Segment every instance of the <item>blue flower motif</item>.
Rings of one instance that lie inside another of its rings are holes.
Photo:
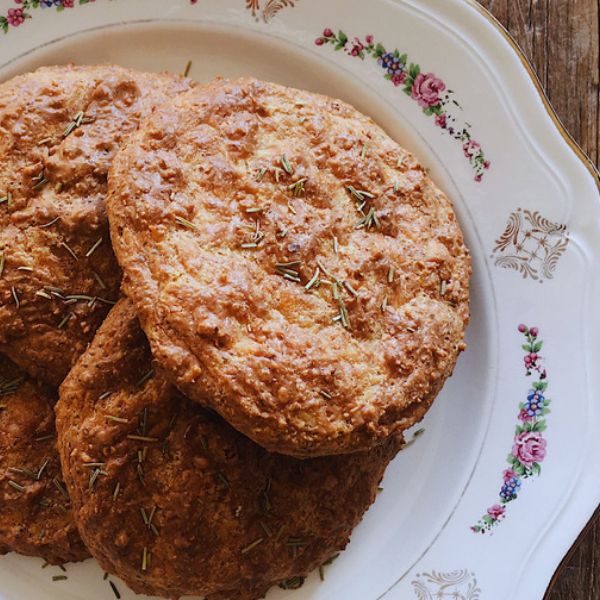
[[[383,55],[378,60],[378,64],[383,68],[387,70],[390,75],[400,75],[403,71],[405,67],[405,64],[401,63],[398,57],[394,56],[393,52],[389,52]]]
[[[512,477],[507,479],[505,483],[502,487],[500,492],[500,496],[503,500],[508,501],[512,499],[520,490],[521,486],[521,482],[520,478],[516,477]]]
[[[538,417],[542,415],[542,410],[545,405],[545,398],[542,393],[534,389],[530,389],[528,393],[527,399],[524,409],[530,417]]]

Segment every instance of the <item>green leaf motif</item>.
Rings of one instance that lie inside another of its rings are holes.
[[[522,477],[522,476],[526,475],[527,471],[527,468],[523,464],[519,462],[517,466],[514,469],[517,474],[518,475]]]
[[[538,352],[540,351],[543,345],[543,341],[539,341],[533,345],[533,352],[537,353]]]
[[[345,33],[341,30],[339,30],[338,38],[340,44],[344,45],[347,43],[348,39],[348,38]],[[85,0],[86,2],[90,0]],[[82,1],[84,0],[79,0]]]
[[[408,71],[410,75],[413,80],[420,74],[420,69],[419,65],[412,63],[411,63]]]
[[[519,460],[512,453],[507,456],[507,461],[511,467],[512,466],[516,471],[516,469],[520,464]]]
[[[538,462],[534,462],[532,466],[532,470],[535,475],[540,475],[541,473],[541,466]]]

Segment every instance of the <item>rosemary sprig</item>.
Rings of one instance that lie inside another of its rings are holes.
[[[64,130],[62,134],[63,138],[66,138],[71,132],[77,128],[79,128],[82,124],[91,122],[95,119],[86,117],[84,111],[78,111],[73,117],[71,121]]]
[[[281,157],[281,163],[283,167],[283,168],[289,175],[293,175],[294,171],[294,169],[286,154],[282,154]]]
[[[319,572],[320,580],[324,582],[324,575],[325,567],[330,565],[339,557],[339,553],[333,555],[319,566]]]
[[[306,285],[305,287],[305,291],[310,291],[310,289],[314,287],[318,287],[320,283],[319,277],[320,271],[320,267],[317,267],[313,276],[310,280]]]
[[[109,584],[117,600],[119,600],[121,599],[121,595],[115,584],[111,581],[109,581]]]
[[[299,589],[305,583],[305,578],[300,576],[296,576],[283,580],[279,584],[279,588],[286,590],[292,590]]]
[[[301,261],[289,261],[291,262],[279,263],[275,263],[275,272],[279,275],[289,280],[296,282],[301,282],[300,273],[295,267],[298,267],[301,263]]]
[[[195,231],[199,231],[198,227],[193,223],[186,219],[178,216],[173,217],[177,223],[191,230]]]
[[[294,196],[299,197],[304,193],[304,186],[305,182],[309,179],[305,178],[302,178],[288,186],[288,189],[292,190],[294,195]]]
[[[19,484],[12,480],[8,480],[8,484],[12,487],[18,491],[22,493],[25,492],[25,488]]]
[[[42,168],[39,174],[32,179],[33,182],[35,182],[33,189],[36,190],[40,189],[45,185],[49,182],[48,181],[45,177],[45,167],[42,167]]]
[[[147,571],[150,565],[150,552],[149,552],[147,547],[144,547],[143,551],[142,564],[142,571]]]
[[[244,554],[248,552],[260,544],[265,540],[262,537],[257,539],[253,542],[241,550],[241,553]]]
[[[152,367],[142,378],[141,378],[136,382],[135,386],[137,387],[141,387],[154,375],[155,371]]]
[[[102,290],[106,290],[107,286],[100,276],[96,271],[92,271],[92,273],[98,284]]]
[[[11,192],[8,191],[3,197],[0,197],[0,204],[5,203],[6,203],[8,208],[10,208],[12,204],[13,197]]]
[[[92,255],[103,242],[103,238],[99,238],[93,245],[90,249],[85,255],[88,259]]]
[[[20,307],[20,301],[17,290],[16,289],[14,286],[11,286],[11,293],[17,308],[18,310]]]
[[[61,482],[59,482],[57,478],[52,478],[52,482],[62,495],[68,500],[70,499],[69,495]]]
[[[62,247],[69,252],[69,253],[76,261],[79,260],[77,255],[74,251],[66,242],[63,242],[59,245]]]
[[[20,385],[24,380],[24,376],[20,376],[11,380],[7,380],[4,378],[0,378],[0,397],[8,396],[14,394],[17,390]]]
[[[58,326],[58,329],[62,329],[63,328],[67,325],[70,320],[74,315],[72,312],[69,312],[61,321]]]

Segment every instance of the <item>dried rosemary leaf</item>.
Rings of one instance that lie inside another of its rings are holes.
[[[289,160],[289,159],[286,154],[282,154],[281,157],[281,162],[284,170],[290,175],[294,174],[294,170],[292,165]]]
[[[109,584],[117,600],[119,600],[121,599],[121,595],[115,584],[111,581],[109,581]]]
[[[263,542],[264,538],[261,537],[256,540],[241,550],[241,553],[244,554],[248,552]]]
[[[25,488],[19,484],[12,480],[8,480],[8,484],[15,489],[20,492],[25,492]]]
[[[16,290],[14,286],[11,286],[11,293],[17,308],[18,310],[20,307],[20,301],[17,290]]]
[[[136,386],[137,387],[142,387],[154,374],[154,369],[150,369],[141,379],[137,381]]]
[[[173,217],[177,223],[191,230],[195,231],[199,231],[198,227],[187,219],[177,216]]]
[[[67,250],[75,260],[78,260],[78,256],[77,255],[73,250],[66,242],[63,242],[59,245]]]
[[[89,258],[97,249],[103,242],[103,238],[99,238],[93,245],[88,252],[87,252],[85,256]]]

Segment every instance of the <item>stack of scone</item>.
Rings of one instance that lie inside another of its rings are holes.
[[[106,571],[121,578],[133,591],[171,598],[201,594],[212,600],[261,598],[273,584],[296,588],[305,576],[340,551],[373,500],[387,464],[401,448],[403,431],[421,419],[450,375],[462,348],[468,318],[470,260],[450,202],[415,159],[366,117],[339,100],[246,78],[199,85],[178,76],[148,74],[107,65],[45,68],[0,85],[0,325],[0,350],[7,356],[0,370],[0,550],[43,556],[52,563],[94,556]]]

